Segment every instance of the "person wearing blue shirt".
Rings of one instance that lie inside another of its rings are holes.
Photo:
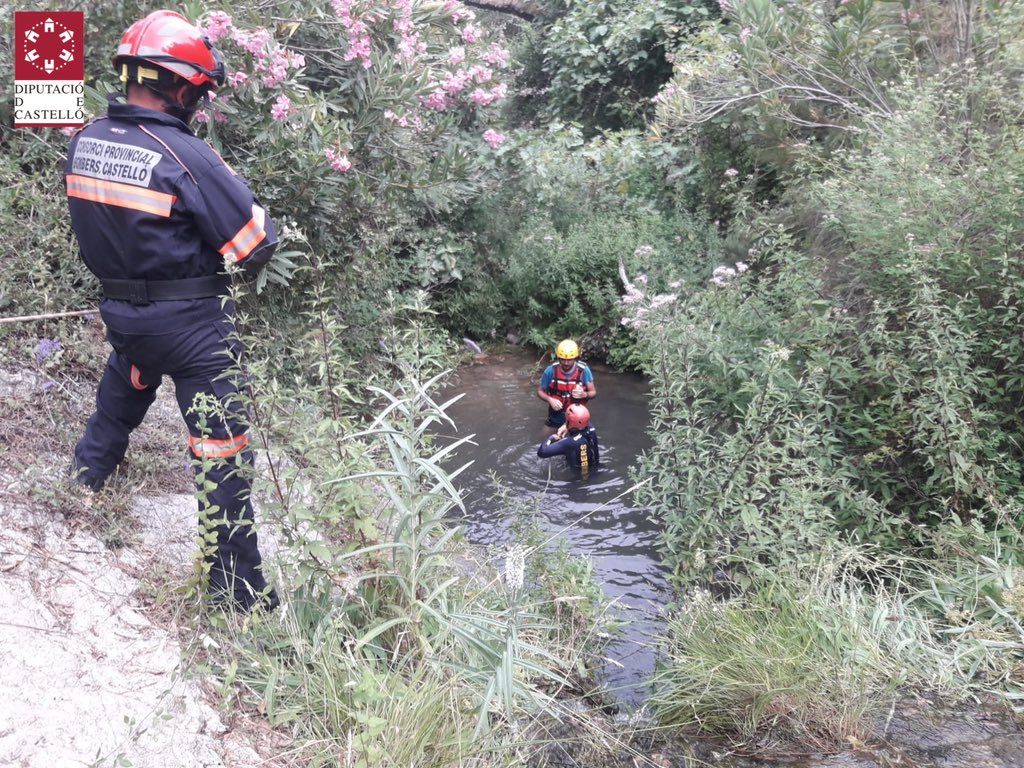
[[[564,457],[568,466],[585,474],[598,467],[600,461],[599,444],[596,430],[590,423],[590,414],[585,405],[574,403],[568,406],[565,413],[566,421],[555,434],[548,437],[538,448],[537,455],[541,458],[551,458],[560,455]]]
[[[548,428],[560,428],[565,422],[565,409],[572,403],[586,404],[597,395],[592,372],[587,365],[579,360],[579,347],[572,339],[565,339],[557,345],[556,352],[558,362],[548,366],[542,376],[536,393],[537,397],[548,404],[548,415],[545,423]]]

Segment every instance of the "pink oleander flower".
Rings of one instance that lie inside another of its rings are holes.
[[[219,110],[213,112],[213,117],[215,122],[220,123],[227,123],[227,118],[226,114]]]
[[[286,79],[289,68],[298,68],[305,65],[304,55],[294,53],[277,43],[269,60],[258,62],[255,68],[257,72],[263,73],[262,82],[268,87],[274,87]]]
[[[403,36],[399,44],[399,58],[406,61],[412,60],[419,54],[427,53],[427,45],[421,41],[417,35]]]
[[[267,56],[267,48],[271,39],[270,31],[261,28],[249,31],[234,28],[231,32],[231,36],[233,41],[242,48],[254,56],[259,61],[263,61]]]
[[[237,71],[228,76],[227,80],[230,86],[234,88],[237,88],[243,85],[247,82],[249,77],[247,73],[243,71]]]
[[[288,96],[280,93],[271,109],[271,116],[276,121],[283,122],[288,118],[292,110],[292,105]]]
[[[194,119],[197,123],[204,124],[208,122],[210,118],[209,113],[205,110],[197,110],[194,116]]]
[[[505,135],[492,129],[488,129],[483,135],[484,140],[488,143],[492,150],[495,150],[503,144],[508,139]]]
[[[494,100],[498,100],[506,98],[508,89],[507,83],[499,83],[493,87],[490,92]]]
[[[341,173],[345,173],[351,169],[352,164],[344,153],[338,153],[332,148],[326,148],[324,151],[325,156],[329,162],[333,170]]]
[[[454,47],[449,50],[448,55],[448,63],[455,65],[462,63],[466,59],[465,47]]]
[[[476,17],[474,12],[464,6],[456,0],[446,0],[443,10],[451,15],[452,21],[457,23],[463,20],[474,20]]]
[[[749,38],[752,33],[752,29],[748,26],[741,29],[738,38],[740,43],[745,42]]]
[[[491,92],[478,88],[473,90],[469,97],[472,102],[477,105],[484,106],[491,104],[495,99],[495,98]]]
[[[481,32],[480,28],[468,23],[461,31],[461,35],[464,42],[471,44],[476,42],[480,39]]]
[[[737,176],[739,172],[734,168],[730,168],[724,171],[724,175],[729,178],[733,178]]]
[[[204,31],[211,43],[215,43],[222,38],[229,34],[233,27],[232,17],[226,13],[219,11],[214,11],[209,14],[206,26]]]
[[[504,68],[508,63],[510,54],[509,50],[502,48],[496,43],[492,43],[488,50],[481,55],[482,59],[493,67]]]
[[[477,83],[483,83],[493,79],[493,70],[488,67],[481,65],[475,65],[465,72],[474,81]]]
[[[60,129],[60,132],[65,136],[69,137],[74,136],[79,129],[75,127],[65,127]]]
[[[449,105],[446,94],[442,91],[434,91],[426,97],[421,97],[422,104],[427,108],[439,111],[445,110]]]
[[[453,94],[460,92],[470,83],[472,79],[470,71],[463,70],[456,72],[451,72],[447,73],[441,83],[441,87],[446,93]]]
[[[360,35],[350,40],[348,50],[344,57],[344,61],[351,61],[358,58],[361,62],[364,69],[369,69],[372,67],[371,50],[371,38],[367,35]]]

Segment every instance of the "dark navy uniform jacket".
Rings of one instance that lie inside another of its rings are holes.
[[[599,464],[599,447],[596,429],[592,425],[587,428],[570,434],[559,440],[555,440],[553,435],[538,447],[537,455],[542,458],[548,458],[560,455],[564,456],[568,465],[575,469],[586,471],[597,468]]]
[[[98,278],[164,280],[209,276],[224,272],[224,259],[256,267],[270,260],[278,240],[275,227],[246,184],[206,142],[196,137],[184,123],[171,115],[111,99],[106,117],[97,119],[77,133],[70,144],[65,176],[72,224],[84,263]],[[145,334],[165,332],[224,317],[226,309],[218,297],[135,304],[106,299],[100,307],[106,326],[125,333]]]

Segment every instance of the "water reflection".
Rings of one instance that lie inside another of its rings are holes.
[[[601,443],[602,467],[585,479],[566,466],[563,458],[539,459],[535,450],[544,437],[545,406],[535,395],[541,370],[535,359],[519,353],[494,357],[463,369],[441,400],[460,392],[466,395],[449,410],[460,436],[475,433],[475,446],[465,446],[452,463],[473,459],[475,463],[458,478],[468,513],[464,522],[469,539],[475,543],[503,547],[512,542],[507,511],[493,501],[492,471],[515,498],[539,501],[540,521],[547,532],[560,534],[573,550],[593,558],[595,572],[606,594],[617,601],[618,615],[627,622],[622,639],[609,648],[608,656],[615,661],[606,668],[604,681],[624,701],[635,702],[643,697],[642,680],[652,670],[654,655],[649,644],[657,629],[656,617],[666,597],[665,578],[655,556],[658,533],[646,510],[632,506],[627,471],[637,454],[649,446],[646,383],[641,377],[613,372],[593,365],[598,396],[589,406]]]

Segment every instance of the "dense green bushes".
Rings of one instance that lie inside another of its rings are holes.
[[[418,323],[432,312],[408,287],[432,288],[458,278],[456,260],[466,238],[432,227],[489,182],[492,155],[505,139],[487,123],[505,90],[500,78],[507,52],[459,3],[300,1],[276,5],[272,22],[265,3],[239,3],[228,14],[204,8],[200,19],[226,55],[232,79],[198,118],[197,128],[250,183],[281,228],[283,246],[254,288],[235,285],[251,383],[242,396],[250,408],[252,442],[264,449],[254,488],[263,525],[273,523],[283,539],[274,579],[285,601],[279,623],[253,617],[232,633],[206,637],[209,663],[230,702],[238,695],[296,736],[305,763],[323,765],[444,765],[507,748],[515,719],[554,706],[538,682],[568,686],[562,672],[585,670],[590,660],[579,654],[583,610],[551,611],[550,594],[523,580],[535,552],[509,554],[504,583],[492,562],[468,573],[444,515],[461,502],[441,459],[451,449],[435,444],[428,428],[445,416],[430,398],[448,354],[444,332]],[[3,313],[93,306],[97,291],[74,254],[60,181],[67,138],[57,132],[11,134],[5,127],[0,179],[12,187],[0,195],[0,223],[21,247],[11,255],[2,284]],[[114,81],[106,63],[131,9],[97,3],[89,8],[90,26],[104,29],[89,45],[90,109],[97,115]],[[579,586],[590,606],[598,601],[585,569],[574,569],[560,586]],[[201,551],[197,571],[190,597],[202,595]],[[553,561],[539,577],[548,585],[559,576]],[[45,476],[60,477],[47,454]],[[52,352],[53,366],[68,356]]]
[[[919,525],[992,516],[992,500],[1013,502],[1021,497],[1017,407],[1021,397],[1019,303],[1021,293],[1019,168],[1019,129],[959,137],[928,89],[915,89],[913,99],[896,106],[884,129],[853,152],[833,155],[788,192],[785,205],[741,221],[751,242],[750,271],[721,286],[708,283],[665,310],[665,323],[651,323],[642,333],[661,352],[655,428],[660,443],[675,447],[653,452],[647,465],[662,484],[649,491],[651,501],[665,510],[669,550],[682,560],[709,546],[755,558],[794,554],[785,544],[794,535],[811,552],[839,531],[894,547],[922,544]],[[971,98],[994,117],[1000,103],[975,90]],[[801,230],[792,225],[803,210],[818,217]]]
[[[549,5],[550,21],[534,27],[519,48],[519,59],[525,64],[517,82],[520,95],[515,104],[521,119],[564,120],[582,123],[590,132],[642,127],[652,108],[651,99],[672,73],[670,55],[680,39],[701,22],[718,14],[717,4],[700,0],[560,0]]]
[[[542,348],[566,336],[586,336],[589,355],[612,354],[625,363],[635,344],[621,326],[617,303],[621,288],[618,264],[623,263],[630,273],[646,273],[652,285],[662,286],[675,275],[696,275],[714,259],[719,246],[712,226],[698,213],[670,208],[675,193],[666,176],[690,158],[669,145],[651,145],[635,134],[627,133],[587,141],[577,129],[552,126],[547,132],[519,134],[515,144],[500,156],[507,182],[477,203],[460,226],[471,231],[471,247],[460,254],[458,266],[462,278],[441,304],[451,326],[482,338],[502,337],[508,332]]]
[[[700,143],[730,133],[751,150],[709,190],[718,208],[729,211],[724,238],[732,255],[703,280],[660,300],[642,286],[628,286],[623,309],[652,362],[654,448],[639,462],[638,475],[651,479],[641,495],[664,519],[666,556],[682,584],[727,577],[740,594],[724,608],[729,621],[673,627],[668,646],[688,660],[670,672],[661,712],[672,721],[686,708],[707,705],[702,663],[721,674],[741,660],[717,658],[712,648],[730,646],[732,630],[775,637],[770,620],[790,604],[790,590],[819,594],[804,575],[838,544],[877,556],[877,547],[887,553],[889,598],[876,587],[861,594],[870,613],[892,597],[921,613],[914,645],[930,646],[959,686],[979,685],[1018,703],[1021,654],[1015,579],[1021,561],[1022,483],[1020,442],[1022,253],[1021,154],[1024,132],[1018,115],[1020,51],[1006,40],[1008,18],[1020,19],[1020,4],[979,9],[970,39],[936,7],[926,19],[881,3],[850,2],[828,18],[813,4],[770,6],[754,0],[737,4],[730,16],[738,25],[710,31],[682,47],[676,77],[662,96],[658,135]],[[766,700],[800,733],[806,714],[834,724],[839,738],[853,727],[821,704],[835,697],[826,691],[810,692],[809,707],[772,692],[790,673],[767,658],[758,661],[780,677],[744,690],[756,675],[736,668],[737,684],[756,721]],[[689,715],[737,729],[743,722],[725,701]],[[851,690],[873,677],[901,685],[909,680],[895,670],[868,672]],[[858,654],[859,643],[836,629],[834,650]],[[807,616],[782,629],[785,642]],[[846,599],[833,592],[824,603],[841,607]],[[907,35],[931,23],[931,38]],[[807,625],[828,626],[824,613]]]

